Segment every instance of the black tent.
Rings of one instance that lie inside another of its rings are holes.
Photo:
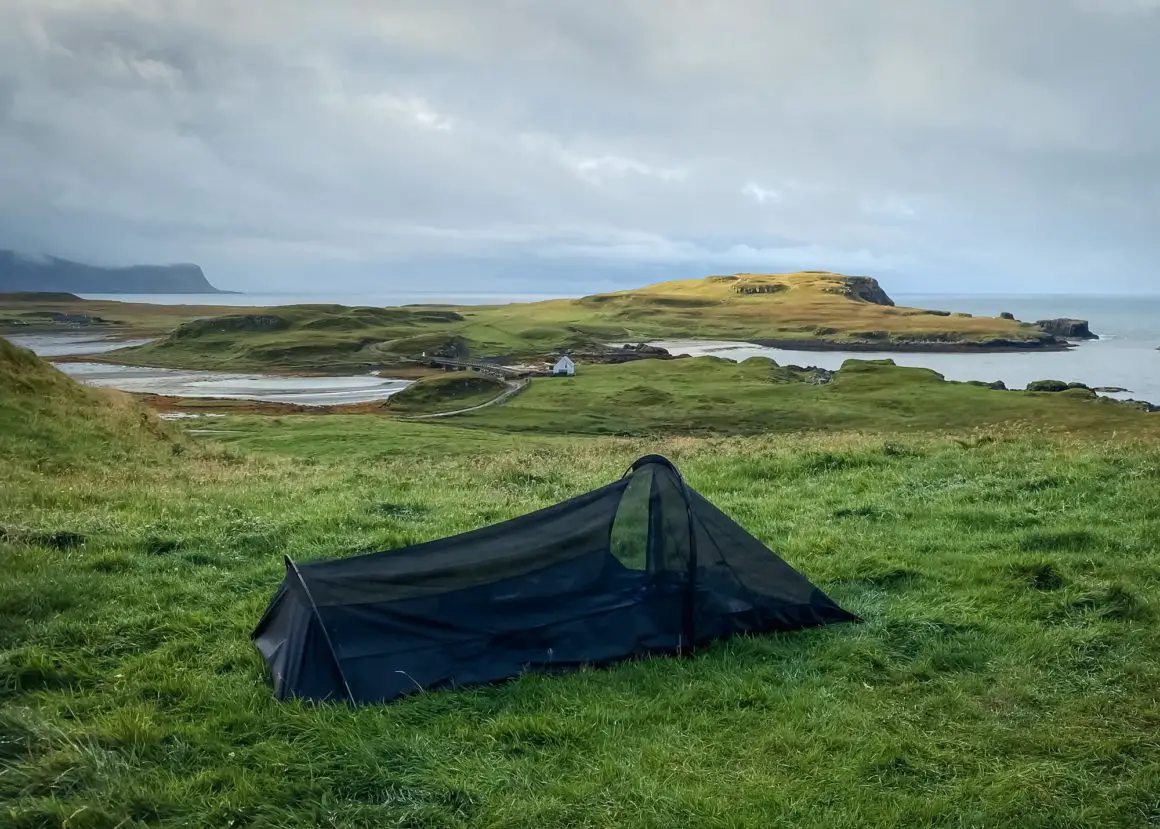
[[[733,634],[791,630],[856,619],[689,486],[666,458],[652,454],[639,459],[620,480],[556,505],[492,526],[399,550],[298,565],[286,557],[286,577],[252,636],[269,667],[277,698],[333,699],[361,703],[389,700],[412,691],[499,681],[527,671],[565,670],[648,654],[689,652],[698,645]]]

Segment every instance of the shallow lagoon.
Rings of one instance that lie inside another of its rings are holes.
[[[113,388],[123,391],[181,397],[248,400],[310,406],[346,405],[384,400],[409,385],[410,381],[382,377],[371,374],[344,376],[307,377],[130,366],[90,362],[58,362],[57,368],[79,381],[93,386]],[[96,335],[47,334],[9,337],[10,341],[45,358],[92,355],[146,342],[141,340],[116,340]]]

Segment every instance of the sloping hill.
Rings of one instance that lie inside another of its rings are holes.
[[[408,356],[417,356],[423,353],[453,356],[466,347],[455,333],[456,326],[464,324],[464,317],[450,309],[349,307],[337,305],[288,305],[247,313],[235,313],[186,321],[153,343],[108,355],[117,361],[164,366],[190,366],[227,369],[268,368],[323,370],[363,370]]]
[[[172,453],[172,447],[182,442],[174,431],[125,394],[83,387],[32,353],[0,338],[0,458],[39,468],[52,468],[80,463],[97,458],[106,460],[145,453]]]
[[[387,406],[390,410],[410,414],[419,414],[460,410],[483,404],[495,399],[507,389],[505,383],[490,377],[468,372],[457,372],[423,378],[388,398]]]
[[[780,274],[738,274],[658,283],[634,290],[593,295],[577,301],[580,305],[599,306],[607,317],[638,325],[660,318],[691,335],[713,337],[724,333],[753,341],[819,347],[862,347],[919,350],[1030,348],[1051,346],[1056,339],[1038,326],[996,317],[981,317],[897,306],[874,278],[823,272],[799,272]]]

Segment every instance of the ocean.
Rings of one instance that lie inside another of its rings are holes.
[[[1021,388],[1036,379],[1055,379],[1097,386],[1122,387],[1130,391],[1114,396],[1160,402],[1160,296],[1123,297],[1118,296],[895,294],[897,304],[993,316],[1005,311],[1027,321],[1059,317],[1086,318],[1100,340],[1085,342],[1070,351],[984,354],[952,354],[791,351],[734,343],[673,342],[661,343],[676,353],[714,354],[734,360],[758,354],[768,356],[780,362],[836,369],[848,358],[864,359],[891,358],[899,364],[932,368],[953,380],[1001,380],[1012,388]],[[329,303],[378,306],[418,303],[495,304],[549,299],[559,295],[535,294],[404,292],[365,293],[172,295],[85,295],[89,298],[167,304],[203,304],[268,306],[301,303]]]
[[[954,311],[991,316],[1006,311],[1025,321],[1062,317],[1087,319],[1100,340],[1086,341],[1067,351],[996,353],[933,353],[806,351],[768,348],[750,344],[681,340],[654,342],[675,354],[710,355],[741,361],[752,356],[766,356],[780,363],[838,369],[846,359],[892,359],[900,365],[931,368],[951,380],[1003,381],[1009,388],[1024,388],[1031,380],[1050,379],[1084,383],[1093,387],[1119,387],[1129,391],[1108,396],[1160,403],[1160,296],[1142,297],[1040,296],[975,296],[899,294],[893,297],[899,305]]]

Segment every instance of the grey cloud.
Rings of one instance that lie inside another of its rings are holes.
[[[342,0],[233,3],[222,0],[8,0],[0,9],[0,245],[104,262],[197,260],[222,284],[246,288],[338,285],[387,287],[415,272],[448,274],[464,287],[488,278],[551,291],[656,275],[789,266],[873,272],[906,289],[1083,290],[1102,266],[1101,290],[1160,291],[1160,107],[1152,100],[1160,66],[1160,9],[1154,0],[1029,0],[962,3],[951,0],[744,0],[660,5],[642,0],[572,4]]]

